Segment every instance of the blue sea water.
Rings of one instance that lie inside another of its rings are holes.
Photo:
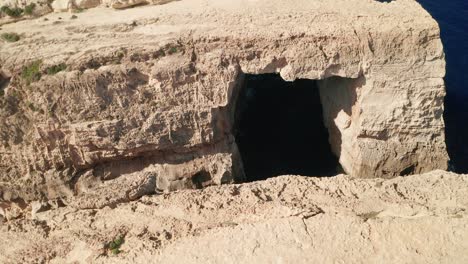
[[[447,64],[447,72],[445,80],[447,92],[445,104],[446,140],[450,158],[451,158],[450,166],[452,170],[461,173],[468,173],[468,0],[417,0],[438,22],[441,29],[441,36],[446,56]]]

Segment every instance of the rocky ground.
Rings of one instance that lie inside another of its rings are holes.
[[[321,178],[294,176],[283,176],[246,184],[214,186],[201,190],[188,190],[142,197],[136,201],[110,204],[101,208],[80,209],[72,199],[65,205],[60,203],[50,206],[34,204],[18,210],[16,215],[9,215],[9,220],[4,219],[0,227],[0,235],[4,243],[0,243],[0,262],[7,263],[361,263],[468,263],[468,176],[439,171],[430,173],[386,180],[378,179],[352,179],[345,175],[328,178]],[[120,237],[123,242],[117,251],[110,249],[116,246],[112,242]]]

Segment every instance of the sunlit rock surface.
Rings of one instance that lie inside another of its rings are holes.
[[[52,13],[38,19],[3,25],[0,33],[13,32],[20,34],[20,41],[12,43],[0,42],[1,89],[0,106],[0,193],[4,200],[19,198],[27,200],[62,197],[100,188],[131,174],[137,179],[146,175],[145,188],[165,191],[183,188],[195,188],[243,179],[242,164],[232,132],[234,107],[244,74],[280,73],[284,80],[305,79],[319,80],[325,122],[330,134],[329,141],[345,172],[354,177],[392,177],[446,168],[448,159],[445,147],[443,113],[445,63],[438,25],[415,0],[402,0],[385,3],[370,0],[282,1],[183,0],[161,5],[115,11],[111,9],[97,8],[76,14],[77,19],[70,19],[71,13]],[[28,80],[24,68],[38,61],[40,78]],[[57,73],[50,71],[51,67],[64,64],[66,69]]]

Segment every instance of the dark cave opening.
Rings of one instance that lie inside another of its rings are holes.
[[[264,74],[260,75],[246,75],[244,83],[237,101],[235,117],[236,121],[234,134],[241,156],[247,181],[255,181],[286,174],[309,176],[331,176],[336,175],[339,169],[338,159],[334,155],[328,142],[328,132],[323,122],[322,109],[317,81],[303,79],[292,82],[285,81],[277,74]]]

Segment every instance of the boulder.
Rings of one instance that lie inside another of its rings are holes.
[[[101,4],[101,0],[56,0],[52,3],[52,7],[54,10],[54,12],[62,12],[69,11],[75,9],[87,9],[96,7],[100,5]]]
[[[54,0],[51,5],[55,13],[56,12],[65,12],[69,10],[73,9],[74,5],[74,1],[72,0]]]
[[[100,5],[101,4],[101,0],[75,0],[74,2],[76,7],[78,8],[87,9],[96,7]]]
[[[49,210],[51,207],[47,202],[43,201],[34,201],[30,203],[31,211],[31,218],[34,219],[36,218],[36,214],[42,212]]]

